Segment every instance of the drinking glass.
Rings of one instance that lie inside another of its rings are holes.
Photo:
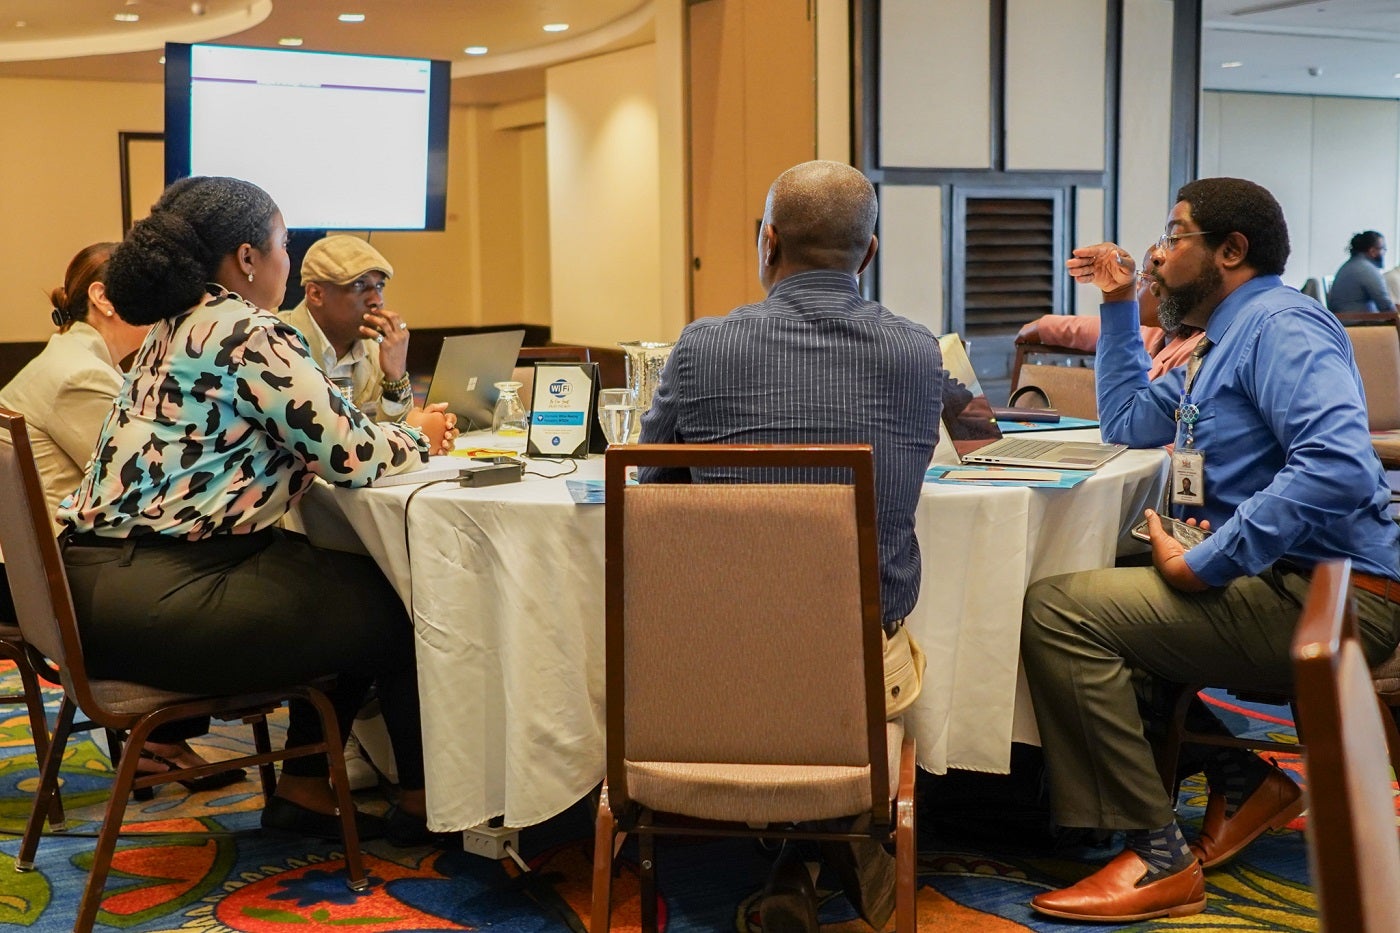
[[[599,391],[599,419],[606,439],[610,445],[619,445],[626,444],[630,438],[637,409],[635,394],[628,388],[607,388]]]
[[[510,437],[524,437],[528,431],[529,415],[517,394],[523,383],[516,381],[503,381],[494,383],[499,392],[493,415],[492,427],[494,434]]]

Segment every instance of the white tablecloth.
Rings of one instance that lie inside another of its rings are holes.
[[[1145,507],[1155,507],[1169,464],[1164,450],[1126,450],[1073,489],[957,486],[925,483],[915,525],[923,557],[920,599],[906,622],[928,658],[923,691],[906,714],[906,728],[916,739],[920,766],[939,775],[950,768],[1007,773],[1012,740],[1039,744],[1033,714],[1018,663],[1022,600],[1028,583],[1051,575],[1112,565],[1119,547]],[[1053,439],[1086,437],[1086,431],[1047,433]]]
[[[429,822],[434,830],[460,830],[503,815],[508,826],[533,825],[561,812],[589,791],[604,775],[604,507],[574,505],[562,481],[527,476],[523,483],[473,490],[447,485],[422,488],[408,507],[410,549],[404,547],[404,511],[413,487],[347,491],[319,485],[302,501],[301,520],[318,544],[344,544],[358,536],[410,607],[415,626],[424,729]],[[1119,538],[1155,496],[1167,468],[1162,451],[1128,451],[1074,490],[925,486],[917,522],[923,557],[922,594],[908,623],[930,658],[924,691],[907,715],[924,768],[940,773],[949,767],[1005,772],[1012,740],[1035,740],[1028,703],[1016,703],[1021,598],[1027,582],[1051,574],[1112,564]],[[581,463],[573,478],[602,478],[600,458]],[[535,467],[544,473],[561,469],[549,463]]]

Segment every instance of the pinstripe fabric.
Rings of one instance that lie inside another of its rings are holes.
[[[883,618],[888,622],[904,618],[918,601],[920,556],[914,533],[914,518],[923,476],[938,437],[943,371],[937,341],[927,329],[859,296],[854,276],[834,271],[808,271],[781,280],[763,302],[742,307],[721,318],[703,318],[687,326],[669,358],[640,434],[643,443],[871,443],[875,453]],[[698,471],[694,477],[652,469],[642,471],[641,481],[738,481],[734,470]],[[822,482],[820,471],[753,471],[742,479],[758,481]]]

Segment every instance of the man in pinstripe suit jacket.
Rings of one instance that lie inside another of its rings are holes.
[[[876,254],[877,199],[872,185],[858,170],[840,163],[814,160],[781,173],[768,193],[758,244],[760,279],[768,293],[766,299],[717,318],[702,318],[687,326],[670,356],[642,428],[643,443],[870,443],[875,455],[883,618],[886,636],[886,713],[896,715],[918,695],[924,660],[901,625],[918,598],[921,560],[913,523],[924,473],[939,435],[943,372],[937,340],[926,328],[860,296],[857,279]],[[828,851],[856,908],[879,929],[892,909],[892,859],[874,844],[852,857]],[[764,930],[816,929],[815,905],[809,905],[810,880],[797,859],[780,859],[762,907]],[[653,469],[642,471],[641,481],[723,481],[726,471],[695,471],[698,476]],[[811,480],[794,473],[792,481]]]

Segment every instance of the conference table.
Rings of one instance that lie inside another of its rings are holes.
[[[456,483],[345,490],[318,483],[303,499],[299,511],[304,529],[317,544],[363,550],[378,562],[409,608],[415,629],[423,721],[429,825],[439,831],[464,830],[500,816],[507,827],[537,824],[565,810],[595,787],[605,773],[604,664],[604,505],[576,505],[563,479],[526,474],[523,482],[477,489],[460,488]],[[1133,522],[1156,501],[1168,467],[1164,451],[1127,451],[1071,489],[924,484],[915,526],[923,556],[922,596],[906,623],[929,657],[923,692],[906,714],[906,726],[917,739],[920,766],[938,774],[952,768],[1001,773],[1008,771],[1012,741],[1036,742],[1034,722],[1018,665],[1021,603],[1026,585],[1047,575],[1111,565]],[[579,461],[571,480],[602,479],[603,459]],[[551,475],[568,471],[568,464],[532,460],[529,470]]]

